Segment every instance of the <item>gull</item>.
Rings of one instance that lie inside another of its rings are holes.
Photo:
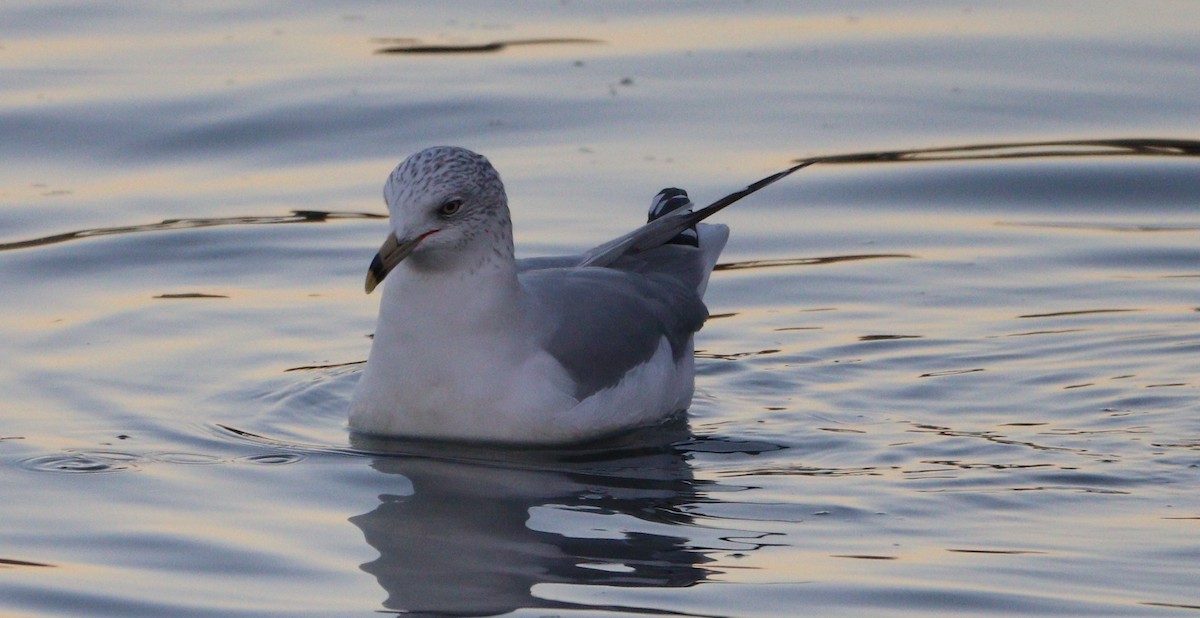
[[[768,177],[696,211],[683,190],[666,188],[655,197],[647,224],[576,256],[516,259],[506,192],[498,173],[484,156],[460,147],[437,146],[412,154],[391,172],[382,190],[389,212],[390,233],[369,267],[366,292],[383,283],[379,316],[369,356],[349,406],[349,426],[353,431],[385,437],[538,445],[579,443],[663,422],[688,408],[694,392],[694,336],[709,315],[703,299],[709,277],[730,234],[727,225],[698,223],[724,207],[807,165],[808,161]]]

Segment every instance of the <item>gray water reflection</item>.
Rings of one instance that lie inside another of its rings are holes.
[[[715,572],[705,566],[714,560],[706,555],[735,532],[705,533],[688,513],[688,506],[708,501],[687,460],[686,452],[672,445],[691,439],[685,422],[652,431],[655,446],[645,446],[646,432],[625,437],[617,444],[594,450],[543,452],[476,451],[443,445],[396,444],[355,435],[354,448],[372,450],[404,448],[406,455],[377,454],[370,465],[381,473],[403,477],[394,493],[381,495],[377,508],[350,519],[380,556],[360,568],[374,576],[387,595],[384,607],[406,613],[450,615],[496,615],[521,608],[582,609],[577,605],[540,597],[536,588],[543,583],[619,587],[682,588],[704,582]],[[738,542],[739,552],[754,548]]]

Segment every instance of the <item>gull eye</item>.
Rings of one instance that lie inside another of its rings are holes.
[[[437,208],[437,212],[439,216],[446,217],[452,216],[456,214],[461,210],[463,200],[455,198],[447,201]]]

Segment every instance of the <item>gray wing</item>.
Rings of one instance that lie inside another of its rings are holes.
[[[626,257],[609,268],[583,267],[526,269],[520,276],[522,288],[532,302],[542,347],[564,367],[577,386],[573,394],[579,400],[617,383],[631,369],[649,360],[665,336],[676,360],[690,351],[689,340],[707,319],[707,310],[696,289],[702,269],[695,247],[664,246],[637,259]]]
[[[534,308],[534,326],[541,334],[540,343],[568,372],[577,385],[574,394],[578,400],[617,383],[631,369],[650,359],[665,336],[677,361],[689,349],[688,342],[708,316],[701,297],[709,274],[728,235],[727,227],[715,226],[708,247],[702,238],[699,248],[666,243],[684,230],[733,203],[816,161],[809,160],[760,180],[693,213],[683,208],[664,213],[640,228],[576,256],[523,259],[517,265],[520,281]]]
[[[583,259],[584,255],[570,255],[566,256],[556,256],[523,258],[516,261],[518,274],[533,270],[547,269],[552,268],[565,268],[579,266]]]

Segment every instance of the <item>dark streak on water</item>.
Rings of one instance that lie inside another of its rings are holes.
[[[996,158],[1015,159],[1114,156],[1170,157],[1200,157],[1200,141],[1145,138],[1001,143],[935,148],[829,155],[795,160],[801,164],[752,184],[746,191],[736,193],[727,198],[730,203],[805,166],[816,164],[877,163],[890,162],[902,163],[950,161],[976,161]],[[0,243],[0,251],[27,248],[98,236],[209,227],[227,225],[250,225],[327,222],[344,219],[376,219],[387,217],[378,213],[293,210],[290,215],[278,216],[267,215],[237,217],[169,219],[159,223],[80,230],[25,240]],[[717,270],[835,263],[870,259],[915,257],[907,254],[865,254],[823,257],[749,261],[719,264]],[[1181,231],[1193,228],[1118,228],[1134,231]],[[509,42],[509,44],[581,42],[573,39]],[[1009,223],[1006,225],[1050,225]]]
[[[0,558],[0,568],[17,567],[53,568],[56,565],[23,560]]]
[[[542,39],[527,39],[498,41],[482,44],[466,44],[456,45],[434,44],[424,44],[414,41],[406,41],[401,45],[396,45],[377,49],[375,53],[382,54],[451,54],[474,53],[490,53],[503,51],[514,46],[544,45],[581,44],[596,44],[604,42],[593,39],[570,38],[546,38]]]
[[[263,225],[271,225],[293,223],[319,223],[347,219],[385,219],[386,215],[371,213],[306,211],[293,211],[288,215],[272,215],[206,218],[169,219],[156,223],[87,229],[55,234],[37,238],[0,243],[0,251],[24,249],[83,239],[113,235],[206,228],[220,226]]]

